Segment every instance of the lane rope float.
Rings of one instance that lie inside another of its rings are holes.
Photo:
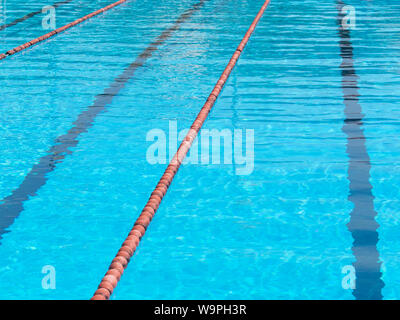
[[[13,55],[34,45],[50,38],[57,34],[61,33],[68,29],[81,23],[84,21],[89,19],[99,14],[109,10],[129,0],[120,0],[118,1],[84,16],[84,17],[78,19],[74,21],[56,29],[46,34],[32,40],[26,43],[16,47],[4,53],[0,54],[0,60],[4,59],[9,56]]]
[[[250,37],[266,9],[271,0],[266,0],[233,55],[218,81],[193,123],[188,132],[152,193],[147,203],[135,223],[110,266],[100,283],[91,300],[108,300],[113,292],[136,249],[139,243],[157,210],[180,166],[207,117],[240,56]]]

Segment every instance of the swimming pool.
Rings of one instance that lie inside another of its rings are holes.
[[[181,167],[112,297],[118,299],[394,299],[400,298],[398,263],[398,188],[400,149],[398,124],[400,83],[400,5],[389,1],[290,1],[272,0],[202,129],[254,130],[254,167],[245,174],[238,174],[239,164],[186,164]],[[0,299],[89,299],[92,295],[165,169],[166,163],[152,164],[147,156],[152,142],[146,139],[152,130],[164,131],[169,139],[172,131],[189,128],[264,1],[238,0],[182,0],[136,1],[131,0],[24,51],[0,61],[1,92],[0,215]],[[0,31],[1,53],[44,33],[41,12]],[[56,7],[57,28],[109,4],[111,1],[72,1]],[[42,9],[49,1],[30,1],[23,3],[6,2],[6,23]],[[341,29],[342,9],[347,4],[356,9],[356,27],[348,30]],[[142,54],[188,10],[192,13],[148,54]],[[55,270],[56,288],[43,287],[46,265]],[[353,271],[357,276],[355,290],[346,281]],[[135,68],[125,78],[124,73],[133,63]]]

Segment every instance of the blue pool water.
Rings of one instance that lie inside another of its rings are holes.
[[[387,0],[349,0],[344,4],[356,8],[356,28],[346,33],[339,33],[337,1],[272,0],[203,128],[254,130],[254,171],[249,175],[236,175],[236,164],[188,164],[182,166],[113,295],[112,299],[358,299],[362,297],[400,299],[399,216],[400,140],[399,129],[400,103],[400,4]],[[166,164],[150,165],[145,156],[151,143],[145,139],[151,129],[161,129],[168,133],[169,121],[176,120],[179,130],[189,127],[264,1],[260,0],[209,0],[196,7],[191,16],[160,45],[78,137],[78,144],[51,169],[39,169],[45,172],[43,185],[25,201],[15,196],[10,204],[23,203],[23,209],[18,211],[0,201],[0,299],[86,299],[90,298],[165,169]],[[6,199],[26,181],[33,187],[42,176],[28,175],[54,145],[63,142],[55,139],[66,134],[80,114],[84,113],[142,52],[183,13],[199,1],[193,0],[130,1],[50,39],[0,62],[0,144],[0,199]],[[344,130],[346,104],[353,103],[342,83],[352,77],[341,56],[351,49],[352,69],[359,78],[351,90],[356,90],[363,115],[361,132],[370,163],[369,173],[352,179],[351,160],[362,166],[365,161],[347,152],[351,142]],[[43,13],[0,31],[0,47],[3,52],[45,33],[41,24]],[[364,206],[367,198],[373,200],[367,209],[377,216],[354,221],[377,221],[379,228],[370,231],[357,224],[354,232],[349,225],[354,204],[349,198],[350,182],[357,183],[359,178],[370,180],[371,192],[360,186],[353,201]],[[73,0],[56,8],[57,28],[113,1]],[[10,22],[51,3],[47,1],[7,1],[5,22]],[[369,282],[354,291],[343,285],[343,268],[354,264],[357,271],[364,271]],[[42,268],[49,265],[56,269],[56,289],[44,289]],[[379,254],[379,260],[357,257],[354,252],[360,247]]]

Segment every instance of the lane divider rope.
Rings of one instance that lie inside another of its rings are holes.
[[[89,19],[93,17],[125,2],[129,0],[120,0],[118,1],[84,16],[84,17],[78,19],[74,21],[56,29],[46,34],[32,40],[26,43],[16,47],[4,53],[0,54],[0,60],[4,59],[9,56],[13,55],[34,45],[50,38],[57,34],[58,34]]]
[[[91,300],[108,300],[113,292],[138,245],[157,210],[180,166],[207,117],[241,54],[255,28],[269,4],[270,0],[266,0],[229,62],[211,93],[193,123],[188,133],[179,147],[178,150],[172,159],[151,195],[148,201],[134,225],[108,269],[101,281]]]

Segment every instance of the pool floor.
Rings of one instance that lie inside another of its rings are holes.
[[[191,161],[182,165],[113,294],[113,299],[400,299],[399,185],[400,173],[400,3],[386,0],[361,1],[271,0],[202,129],[242,134],[240,158],[235,149],[230,162],[225,160],[224,143],[216,146],[221,162],[201,158],[213,150],[214,142],[202,151],[203,141],[200,136],[188,155]],[[130,0],[22,52],[0,61],[0,245],[0,299],[90,299],[111,262],[147,201],[183,136],[181,131],[190,127],[264,1],[260,0],[178,0],[140,1]],[[0,30],[0,54],[44,34],[42,9],[49,1],[0,2],[4,2],[1,27],[33,12],[28,18]],[[70,0],[55,6],[57,28],[113,2],[113,1]],[[150,160],[154,134],[165,138],[165,154],[158,153]],[[355,24],[343,27],[342,22],[354,12]],[[188,9],[192,13],[183,21],[178,20]]]

